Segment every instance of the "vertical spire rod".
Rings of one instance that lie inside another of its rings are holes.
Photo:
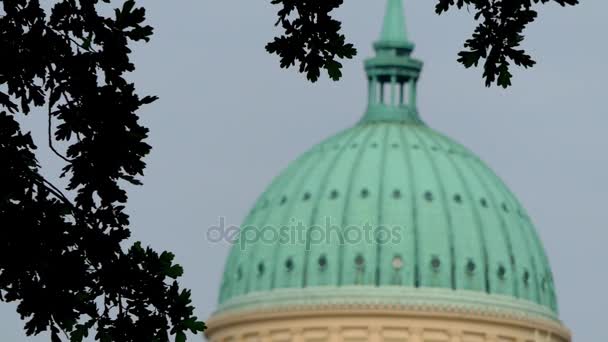
[[[391,81],[390,85],[391,89],[391,105],[394,106],[397,104],[396,101],[397,80],[397,77],[394,75],[391,76]]]
[[[380,41],[385,42],[407,42],[408,40],[405,21],[404,10],[402,0],[388,0],[388,3],[384,20]]]
[[[412,78],[409,83],[410,83],[409,87],[410,91],[409,97],[409,105],[415,110],[417,106],[416,100],[417,94],[416,95],[417,89],[417,80],[413,78]]]
[[[369,86],[368,103],[373,104],[376,102],[377,92],[377,82],[375,77],[369,77]]]

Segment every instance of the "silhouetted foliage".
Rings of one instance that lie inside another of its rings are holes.
[[[528,68],[536,63],[520,46],[524,39],[523,32],[527,25],[534,21],[539,14],[532,8],[534,4],[556,2],[562,6],[578,4],[578,0],[437,0],[436,13],[441,14],[453,7],[461,8],[466,7],[474,13],[474,20],[479,23],[472,35],[464,44],[464,50],[458,53],[458,61],[466,67],[477,66],[483,60],[483,76],[486,86],[496,84],[505,88],[511,85],[512,75],[510,71],[511,64]],[[272,3],[281,7],[278,13],[279,19],[275,25],[282,26],[284,33],[266,46],[268,52],[276,54],[280,57],[281,67],[287,68],[298,63],[300,72],[306,73],[308,79],[314,82],[318,79],[321,70],[325,69],[332,80],[340,79],[342,65],[338,60],[351,58],[357,53],[352,44],[346,43],[345,36],[340,33],[341,24],[331,16],[331,12],[343,4],[343,0],[314,0],[310,1],[290,0],[272,0]]]
[[[171,252],[157,253],[136,243],[126,250],[122,247],[130,236],[128,215],[124,212],[127,199],[125,184],[139,185],[145,166],[143,159],[151,150],[146,141],[148,130],[140,124],[136,111],[157,99],[153,96],[140,97],[125,75],[135,69],[130,60],[130,43],[150,40],[153,28],[145,24],[145,10],[133,0],[122,1],[122,6],[111,11],[111,0],[65,0],[50,2],[51,8],[43,8],[38,0],[0,0],[0,220],[2,236],[0,243],[0,301],[16,302],[28,335],[50,331],[52,342],[67,340],[78,342],[91,335],[98,341],[168,341],[171,335],[179,342],[186,340],[186,332],[201,332],[206,326],[194,317],[189,291],[180,288],[176,280],[182,275],[182,268],[174,263]],[[296,65],[312,81],[317,81],[323,68],[334,81],[342,77],[340,59],[351,59],[357,52],[340,31],[342,26],[331,14],[344,0],[271,0],[280,8],[277,22],[285,33],[267,45],[267,50],[280,56],[282,68]],[[436,11],[440,14],[454,7],[472,6],[479,25],[460,53],[459,61],[467,67],[476,66],[484,59],[484,77],[488,86],[494,82],[505,87],[511,84],[510,63],[526,67],[534,65],[532,58],[519,48],[524,28],[538,17],[531,5],[553,1],[563,6],[577,4],[578,0],[438,0]],[[63,191],[44,178],[35,155],[36,146],[29,133],[24,133],[17,117],[31,113],[34,107],[45,113],[48,126],[48,147],[66,163],[61,176],[68,179],[68,186]],[[57,143],[66,148],[64,154],[55,147]]]
[[[316,0],[310,1],[288,0],[272,0],[272,4],[278,4],[282,6],[278,13],[278,19],[275,25],[281,25],[284,30],[285,34],[276,38],[266,46],[267,51],[279,55],[281,59],[281,67],[286,68],[299,62],[299,71],[306,74],[308,79],[314,82],[319,78],[321,69],[325,69],[330,78],[337,81],[341,76],[342,65],[337,59],[351,58],[356,54],[356,50],[352,44],[345,42],[345,36],[340,33],[341,23],[333,18],[330,13],[342,4],[344,0]]]
[[[167,252],[157,253],[136,243],[126,250],[122,246],[130,236],[128,216],[125,212],[126,184],[138,185],[145,166],[143,159],[151,150],[146,141],[148,130],[139,124],[136,113],[141,106],[153,102],[156,97],[137,95],[134,84],[123,78],[135,68],[130,59],[130,44],[139,41],[149,41],[153,28],[145,24],[145,10],[132,0],[121,1],[121,6],[112,11],[110,0],[65,0],[51,3],[52,8],[42,8],[38,0],[2,0],[0,10],[0,221],[2,236],[0,240],[0,300],[18,303],[18,312],[25,321],[27,335],[50,331],[52,341],[81,341],[91,333],[98,341],[168,341],[172,335],[176,341],[186,341],[186,332],[201,332],[206,326],[194,317],[189,290],[181,289],[176,280],[182,273],[182,267],[173,263],[173,255]],[[65,194],[44,177],[34,154],[36,146],[30,135],[23,133],[17,116],[48,114],[48,145],[65,163],[62,176],[69,180]],[[56,146],[58,143],[67,148],[63,155]]]

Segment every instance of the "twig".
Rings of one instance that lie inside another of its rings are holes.
[[[56,187],[53,184],[37,173],[33,172],[34,176],[38,182],[38,183],[44,187],[58,199],[68,205],[71,209],[75,209],[75,207],[71,201]]]
[[[59,157],[65,161],[69,163],[72,163],[73,161],[64,156],[57,151],[54,147],[52,141],[52,122],[51,105],[49,102],[48,113],[48,144],[51,150]]]
[[[66,33],[58,31],[53,28],[46,26],[45,25],[45,29],[49,30],[56,34],[61,36],[69,40],[73,43],[78,47],[86,51],[91,52],[98,53],[98,51],[97,51],[91,47],[86,47],[81,44],[71,37]]]

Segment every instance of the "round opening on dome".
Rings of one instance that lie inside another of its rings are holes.
[[[507,203],[502,203],[502,208],[505,213],[508,213],[509,211],[509,209],[507,205],[505,204]]]
[[[497,272],[497,274],[500,279],[504,279],[506,275],[506,269],[504,265],[499,265]]]
[[[294,263],[292,259],[293,258],[288,258],[285,263],[285,267],[288,272],[289,272],[293,271],[294,267]]]
[[[525,270],[523,274],[523,281],[526,286],[530,285],[529,284],[530,276],[530,274],[528,270]]]
[[[428,191],[427,190],[424,194],[425,201],[426,199],[428,202],[432,202],[433,200],[433,196],[432,192]]]
[[[392,260],[391,264],[393,268],[393,269],[398,270],[402,269],[403,265],[403,260],[401,256],[399,255],[395,255]]]
[[[287,197],[285,196],[283,196],[280,201],[280,204],[283,205],[287,202]]]
[[[363,255],[359,254],[355,257],[355,264],[358,269],[362,269],[364,267],[365,261]]]
[[[400,199],[402,196],[401,191],[399,189],[395,189],[392,194],[392,197],[395,199]]]
[[[369,195],[369,190],[367,188],[363,188],[361,191],[361,197],[363,198],[367,198]]]
[[[311,194],[309,192],[305,192],[307,193],[304,193],[303,198],[304,201],[308,201],[311,197]]]
[[[327,257],[325,255],[321,255],[318,260],[318,264],[321,270],[324,270],[327,266]]]
[[[481,198],[480,201],[481,206],[485,208],[489,207],[488,206],[488,203],[486,199],[485,198]]]
[[[441,265],[441,262],[438,256],[433,256],[431,260],[431,266],[434,271],[438,271]]]
[[[475,262],[471,259],[469,259],[466,265],[466,270],[469,275],[475,274],[474,273],[476,269],[476,265]]]
[[[455,200],[453,201],[459,204],[462,203],[462,196],[459,194],[455,194],[453,198]]]
[[[547,282],[546,278],[543,277],[541,281],[541,287],[542,291],[546,291],[547,289]]]

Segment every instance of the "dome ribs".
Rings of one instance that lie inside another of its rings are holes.
[[[532,278],[536,286],[538,299],[537,304],[549,304],[552,309],[557,312],[557,308],[555,304],[551,306],[551,301],[546,302],[541,286],[541,282],[544,272],[550,268],[547,256],[545,254],[544,249],[536,230],[532,225],[522,208],[515,196],[503,185],[501,189],[506,198],[510,202],[514,210],[520,214],[519,219],[523,234],[526,237],[525,242],[530,250],[529,254],[532,259],[533,274]],[[502,182],[496,173],[490,168],[488,168],[488,174],[497,182]],[[529,245],[531,241],[534,246]]]
[[[409,181],[412,190],[411,193],[411,201],[414,246],[414,254],[415,258],[414,263],[414,287],[421,287],[421,275],[420,266],[421,268],[420,237],[418,223],[418,205],[419,197],[417,196],[418,192],[413,164],[412,163],[411,152],[409,148],[409,145],[405,136],[405,130],[401,127],[399,127],[401,143],[403,147]]]
[[[281,181],[276,183],[271,186],[267,194],[263,196],[264,202],[269,204],[264,208],[264,219],[253,225],[253,229],[260,231],[271,222],[270,218],[274,213],[274,208],[269,205],[270,200],[281,197],[284,192],[285,187],[298,178],[296,175],[305,174],[310,167],[305,167],[309,165],[315,165],[314,160],[320,156],[313,150],[307,157],[301,161],[299,167],[294,171],[289,170],[285,177],[282,177]],[[246,260],[249,264],[245,268],[245,279],[246,285],[244,293],[255,292],[258,288],[258,279],[265,275],[263,274],[254,274],[254,270],[257,270],[259,264],[265,260],[257,255],[259,248],[264,246],[264,241],[255,241],[250,253],[246,254]],[[261,235],[258,233],[256,239],[260,239]]]
[[[443,141],[441,136],[426,130],[423,133],[428,140],[432,141],[434,145],[439,146],[445,151],[445,158],[450,165],[456,176],[461,184],[464,191],[465,203],[458,204],[470,206],[472,213],[476,236],[480,250],[482,259],[481,262],[482,266],[481,287],[488,293],[490,293],[489,274],[489,266],[487,244],[478,208],[475,204],[475,197],[472,190],[465,177],[462,168],[458,165],[452,145],[449,141]],[[470,253],[467,257],[465,268],[468,273],[467,277],[472,279],[470,286],[462,286],[462,288],[475,290],[475,279],[476,275],[468,269],[475,267],[469,265],[475,265],[475,257]],[[465,272],[457,267],[460,265],[456,265],[456,272]],[[461,202],[462,202],[462,195],[458,195]]]
[[[323,173],[319,186],[316,190],[319,195],[313,206],[310,216],[307,222],[307,227],[309,228],[313,226],[316,222],[320,205],[323,200],[329,186],[330,175],[335,171],[335,167],[344,156],[346,150],[351,148],[351,144],[359,138],[364,131],[362,128],[355,128],[355,129],[340,147],[335,156],[331,160],[327,168]],[[304,268],[303,272],[302,287],[307,287],[309,274],[308,273],[312,262],[314,265],[316,258],[311,258],[311,250],[312,246],[310,244],[310,229],[307,232],[306,248],[303,266]],[[335,263],[339,269],[342,266],[334,260],[331,259],[325,262],[328,264]]]
[[[446,190],[446,182],[442,179],[442,175],[439,171],[435,157],[430,150],[430,148],[425,140],[421,138],[420,129],[411,129],[412,133],[416,136],[419,145],[423,146],[422,150],[429,161],[438,186],[440,201],[444,209],[443,212],[445,216],[447,225],[450,260],[450,280],[452,289],[458,289],[456,278],[456,259],[454,231],[454,227]]]
[[[280,246],[277,242],[277,246],[273,246],[273,253],[272,260],[275,265],[271,270],[270,289],[274,289],[276,286],[276,279],[282,271],[281,265],[288,260],[291,267],[286,271],[292,272],[296,267],[299,268],[303,267],[302,263],[298,264],[294,261],[294,255],[283,259],[280,253],[283,246]],[[274,228],[280,230],[282,225],[289,224],[294,216],[293,210],[298,204],[298,198],[294,197],[293,200],[288,202],[284,213],[279,221],[274,224]],[[312,171],[317,164],[317,159],[315,162],[311,162],[307,168],[303,176],[297,179],[297,184],[294,191],[289,193],[298,194],[302,194],[306,191],[305,186],[306,182],[310,176]],[[319,151],[315,152],[317,156],[322,157],[324,153],[327,153],[323,147],[323,145],[329,144],[331,141],[338,140],[344,135],[349,134],[353,132],[345,131],[337,135],[324,144],[320,146]]]
[[[511,277],[511,293],[517,298],[519,298],[519,292],[517,274],[517,264],[512,241],[512,237],[506,226],[504,215],[500,211],[500,201],[496,198],[495,189],[483,177],[488,173],[483,170],[477,170],[477,163],[473,160],[468,159],[465,163],[469,168],[484,189],[485,194],[486,193],[489,200],[490,210],[494,213],[498,220],[508,255],[507,261],[510,266],[510,274],[505,274],[499,270],[505,265],[503,260],[497,269],[490,268],[489,276],[493,279],[497,279],[497,282],[504,281],[504,277],[508,276]],[[498,274],[498,278],[494,278],[493,272],[502,273],[502,275]]]
[[[376,269],[374,283],[376,286],[380,286],[382,269],[382,261],[384,261],[382,257],[382,241],[379,240],[379,229],[384,226],[384,220],[382,207],[385,200],[385,196],[386,168],[386,162],[389,149],[388,139],[390,130],[390,125],[386,125],[382,138],[380,163],[378,167],[380,176],[379,185],[379,191],[377,205],[377,225],[375,234],[376,250]]]
[[[349,224],[349,211],[353,197],[355,176],[355,172],[358,168],[364,153],[367,149],[367,146],[370,139],[374,134],[378,128],[377,125],[372,125],[368,132],[363,139],[358,149],[354,162],[347,178],[348,180],[348,185],[346,189],[344,206],[342,212],[342,218],[341,223],[343,231]],[[338,272],[338,281],[337,285],[340,286],[344,284],[345,269],[350,262],[346,260],[348,249],[345,247],[354,247],[349,243],[341,243],[338,247],[339,250],[338,255],[338,263],[339,267]],[[365,283],[365,269],[364,272],[364,277],[361,281]],[[358,273],[355,276],[356,280],[359,276],[359,271],[355,271]],[[353,256],[362,252],[355,251]]]

